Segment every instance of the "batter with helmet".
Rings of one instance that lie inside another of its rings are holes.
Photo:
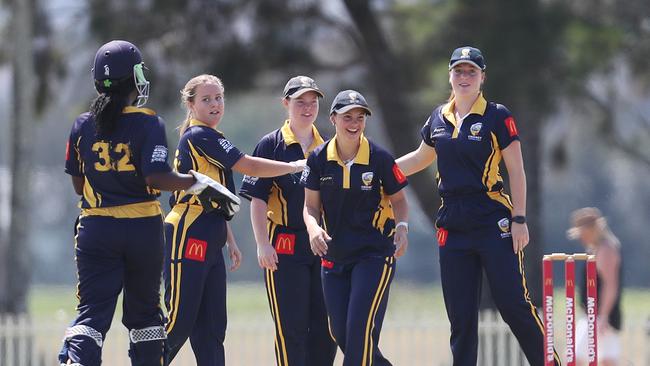
[[[91,104],[90,111],[80,115],[74,122],[67,145],[65,170],[71,177],[75,192],[82,197],[79,204],[81,211],[75,226],[75,255],[78,279],[78,316],[66,330],[59,361],[65,365],[97,366],[101,364],[101,351],[112,320],[119,293],[123,291],[123,324],[128,328],[130,344],[129,355],[133,366],[165,365],[165,334],[160,306],[160,278],[163,260],[163,228],[161,207],[157,199],[161,190],[181,190],[202,195],[206,204],[224,198],[215,181],[199,173],[183,174],[173,173],[167,162],[167,145],[163,121],[153,110],[142,108],[148,99],[149,83],[144,76],[144,66],[140,50],[129,41],[115,40],[101,46],[95,56],[92,75],[98,95]]]

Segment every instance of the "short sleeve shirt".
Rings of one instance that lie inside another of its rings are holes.
[[[180,173],[187,173],[193,170],[208,176],[224,186],[234,193],[236,192],[231,167],[245,155],[233,145],[221,132],[198,120],[192,119],[189,126],[180,138],[174,161],[174,170]],[[184,191],[175,191],[170,200],[171,207],[180,202],[200,206],[197,195],[185,195]]]
[[[268,206],[267,218],[276,225],[288,227],[293,230],[305,230],[303,215],[304,197],[304,189],[300,182],[300,173],[270,178],[261,178],[250,176],[244,176],[239,194],[248,199],[257,198],[267,202]],[[253,156],[265,158],[278,161],[289,162],[306,158],[316,147],[324,142],[316,127],[312,126],[313,141],[307,152],[303,152],[300,143],[291,130],[288,119],[282,127],[264,136],[254,149]]]
[[[438,176],[438,186],[441,197],[472,194],[484,192],[500,192],[503,188],[503,180],[500,174],[499,165],[502,159],[501,151],[506,148],[514,141],[520,139],[515,120],[508,109],[502,105],[491,102],[487,102],[481,95],[462,122],[456,121],[453,111],[453,101],[435,109],[420,131],[423,142],[434,148],[437,154]]]
[[[66,149],[65,172],[73,176],[85,178],[83,195],[80,204],[80,208],[89,208],[112,207],[156,200],[160,192],[147,186],[144,178],[154,173],[172,171],[167,162],[168,152],[164,124],[161,118],[156,115],[154,111],[144,108],[126,107],[117,121],[113,132],[103,135],[98,135],[92,115],[88,113],[81,114],[75,121],[70,134]]]
[[[397,165],[390,153],[362,136],[359,151],[353,162],[348,167],[339,157],[336,148],[336,137],[317,148],[308,158],[307,167],[300,178],[306,188],[319,191],[324,215],[324,227],[333,240],[329,244],[326,259],[339,262],[345,262],[366,256],[376,255],[387,256],[395,254],[392,239],[395,229],[394,215],[388,197],[398,192],[408,184],[406,178]]]

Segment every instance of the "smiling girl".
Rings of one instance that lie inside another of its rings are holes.
[[[226,276],[224,259],[221,250],[225,244],[232,263],[230,270],[235,271],[241,263],[241,254],[228,223],[232,216],[219,205],[208,211],[200,204],[198,196],[176,190],[170,200],[172,210],[165,219],[166,248],[164,272],[165,286],[165,301],[168,312],[167,331],[170,351],[169,360],[173,359],[189,336],[198,366],[224,365],[225,361],[223,344],[226,330]],[[220,79],[212,75],[201,75],[191,79],[181,91],[181,99],[188,112],[186,119],[180,128],[181,137],[175,154],[174,169],[178,172],[197,171],[211,177],[231,191],[235,191],[232,170],[248,175],[267,177],[300,172],[306,161],[280,162],[244,155],[217,129],[224,114],[224,88]]]

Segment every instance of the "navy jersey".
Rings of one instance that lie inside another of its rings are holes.
[[[240,195],[250,200],[253,196],[268,203],[267,218],[274,224],[288,227],[294,230],[304,230],[305,226],[303,217],[304,195],[304,189],[300,182],[300,174],[289,174],[272,178],[263,178],[244,176],[240,191]],[[316,128],[312,125],[312,131],[314,139],[307,151],[303,152],[299,142],[289,127],[288,119],[282,127],[264,136],[257,145],[252,155],[278,161],[289,162],[306,158],[316,147],[325,142]]]
[[[180,173],[188,173],[190,169],[206,175],[228,188],[232,193],[236,192],[231,168],[243,155],[222,133],[200,121],[192,119],[189,126],[180,138],[174,161],[174,170]],[[179,203],[184,203],[201,207],[197,195],[185,195],[185,191],[175,191],[170,198],[171,207]]]
[[[359,151],[350,166],[346,166],[338,155],[336,147],[336,137],[315,149],[308,159],[306,168],[303,172],[301,180],[306,187],[312,190],[319,191],[324,213],[325,229],[333,239],[328,245],[328,252],[325,258],[338,262],[352,261],[367,255],[375,255],[388,256],[393,255],[395,248],[392,239],[395,226],[393,211],[387,196],[398,192],[407,185],[407,179],[399,169],[390,153],[362,136]]]
[[[460,126],[453,113],[454,100],[435,109],[421,130],[421,136],[424,142],[435,149],[437,156],[439,194],[443,200],[448,197],[471,195],[486,193],[491,198],[509,208],[512,206],[509,198],[503,191],[503,180],[499,171],[499,164],[502,158],[501,151],[507,147],[514,141],[519,139],[515,121],[508,109],[502,105],[486,101],[481,94]]]
[[[79,205],[86,213],[122,217],[144,217],[161,213],[156,199],[160,192],[147,186],[144,178],[153,173],[166,172],[172,170],[167,163],[167,145],[164,124],[154,111],[144,108],[126,107],[117,122],[114,131],[104,136],[97,136],[94,120],[90,113],[81,114],[75,121],[71,131],[66,151],[65,172],[73,176],[84,177],[83,195]],[[129,210],[118,213],[107,208],[128,205]],[[138,203],[148,203],[143,206]]]

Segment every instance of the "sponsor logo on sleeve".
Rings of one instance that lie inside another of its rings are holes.
[[[184,258],[192,260],[202,262],[204,263],[207,249],[207,241],[200,240],[195,238],[188,238],[186,245],[185,253]]]
[[[66,149],[65,156],[66,161],[69,160],[70,152],[70,145],[69,140],[66,145]]]
[[[438,228],[437,233],[437,238],[439,246],[439,247],[443,247],[447,244],[446,243],[448,236],[448,232],[446,229],[442,228]]]
[[[310,173],[310,168],[309,166],[305,166],[300,177],[300,183],[302,184],[306,184],[308,178]]]
[[[234,147],[232,143],[228,140],[224,138],[222,138],[218,140],[218,142],[222,148],[223,148],[226,153],[229,153],[232,149]]]
[[[163,145],[156,145],[153,150],[151,158],[151,163],[159,162],[164,164],[167,160],[168,148]]]
[[[247,184],[251,185],[255,185],[259,179],[258,177],[244,175],[243,180],[244,183]]]
[[[401,184],[405,182],[407,180],[406,177],[397,164],[396,162],[393,166],[392,171],[395,178],[398,183]]]
[[[504,122],[508,130],[510,138],[518,135],[518,131],[516,125],[515,119],[512,117],[507,117]]]
[[[277,235],[275,246],[276,252],[279,254],[294,255],[295,249],[295,241],[296,237],[295,234],[283,233]]]

